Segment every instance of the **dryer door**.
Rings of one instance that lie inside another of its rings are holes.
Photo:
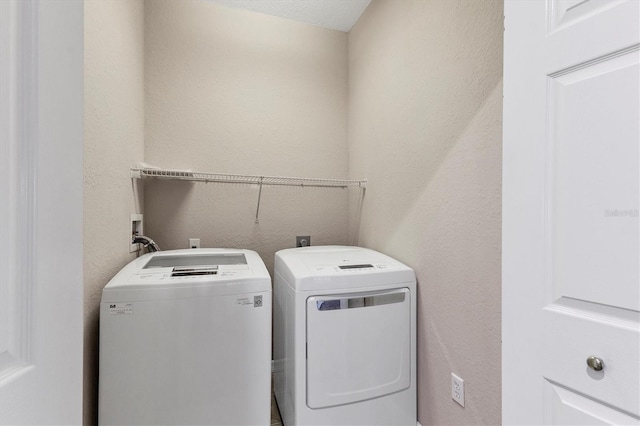
[[[311,408],[320,408],[346,404],[377,397],[408,388],[410,384],[411,334],[410,293],[407,287],[380,292],[358,293],[308,297],[306,306],[307,318],[307,405]]]

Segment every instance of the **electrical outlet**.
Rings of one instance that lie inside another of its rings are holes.
[[[310,236],[296,236],[296,247],[304,247],[309,246],[311,245],[310,240]]]
[[[459,377],[453,373],[451,373],[451,396],[453,400],[463,407],[465,406],[464,399],[464,380]]]
[[[189,248],[192,249],[200,248],[200,239],[198,238],[190,238],[189,241]]]
[[[129,252],[131,253],[136,252],[139,248],[139,244],[135,244],[131,243],[134,236],[139,235],[143,235],[143,214],[131,214],[130,217],[131,228],[129,238],[129,245],[130,243]]]

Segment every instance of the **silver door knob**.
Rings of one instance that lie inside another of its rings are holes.
[[[587,358],[586,362],[589,368],[590,368],[595,371],[599,371],[603,370],[604,366],[604,362],[600,358],[593,356],[591,356]]]

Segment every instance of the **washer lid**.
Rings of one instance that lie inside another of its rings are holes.
[[[158,293],[162,291],[172,297],[201,297],[257,291],[271,291],[270,277],[262,260],[255,251],[238,249],[186,249],[157,252],[144,255],[127,264],[104,288],[102,300],[113,299],[109,294],[119,293],[118,298],[134,297],[121,294],[124,292],[140,294],[135,298],[165,298]],[[149,292],[156,292],[152,296]]]
[[[180,253],[170,252],[164,253],[160,252],[150,258],[141,269],[147,269],[169,267],[173,268],[196,267],[216,267],[220,265],[247,265],[246,255],[241,252],[199,252],[193,253],[191,252],[185,253],[181,251]]]

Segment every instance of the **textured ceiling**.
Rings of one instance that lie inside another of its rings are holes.
[[[348,32],[372,0],[209,0],[215,3],[230,7],[249,10],[261,13],[305,22],[331,29]]]

